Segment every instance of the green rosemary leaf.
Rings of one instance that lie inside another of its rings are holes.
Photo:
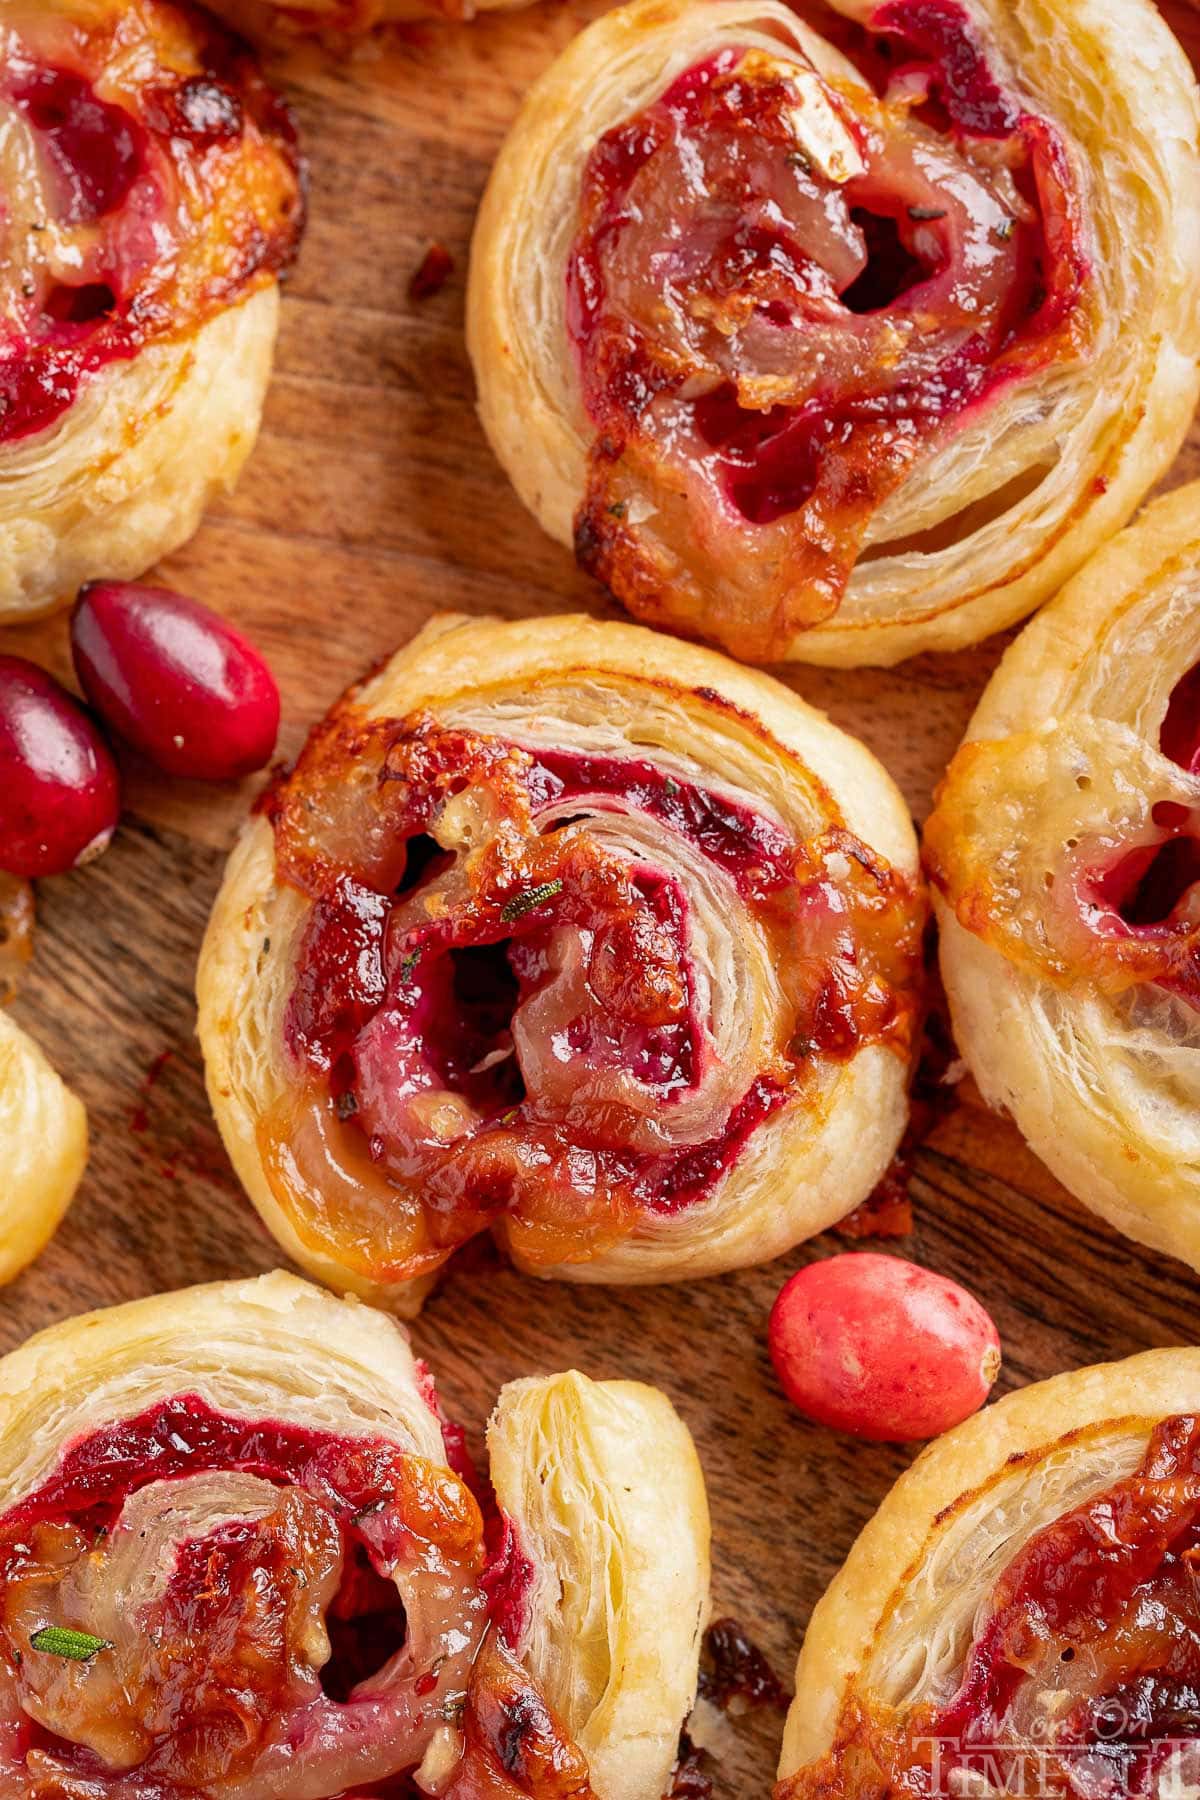
[[[559,877],[531,888],[522,893],[516,895],[505,904],[500,912],[503,923],[510,924],[524,916],[561,892],[563,887],[563,882]]]
[[[69,1628],[49,1625],[35,1632],[30,1639],[31,1647],[38,1651],[79,1662],[87,1662],[102,1651],[113,1647],[108,1640]]]

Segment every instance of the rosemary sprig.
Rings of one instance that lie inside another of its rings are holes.
[[[113,1648],[108,1640],[69,1628],[57,1626],[47,1626],[32,1634],[30,1641],[32,1649],[78,1662],[87,1662],[104,1650]]]
[[[501,920],[507,924],[511,924],[537,908],[560,893],[563,888],[562,878],[556,878],[528,889],[510,899],[501,909]]]

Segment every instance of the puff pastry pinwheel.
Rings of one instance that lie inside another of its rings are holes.
[[[695,1277],[767,1259],[849,1212],[881,1177],[903,1128],[924,912],[909,818],[891,782],[865,749],[770,679],[636,627],[566,617],[509,623],[445,617],[434,622],[316,728],[293,773],[276,785],[232,856],[202,951],[197,994],[210,1097],[233,1162],[255,1204],[288,1253],[324,1280],[405,1312],[418,1306],[432,1274],[463,1241],[490,1227],[526,1270],[584,1281],[644,1282]]]
[[[86,1163],[88,1135],[85,1110],[36,1045],[6,1012],[0,1009],[0,1285],[14,1278],[42,1249],[53,1234],[76,1191]]]
[[[636,1382],[594,1382],[574,1372],[556,1377],[515,1381],[503,1389],[488,1431],[490,1472],[499,1504],[522,1551],[527,1599],[524,1621],[511,1639],[557,1714],[570,1722],[600,1800],[657,1800],[666,1793],[683,1722],[694,1701],[701,1635],[708,1618],[708,1513],[702,1473],[688,1432],[664,1394]]]
[[[499,158],[479,218],[472,255],[468,329],[486,432],[525,503],[640,618],[716,642],[742,659],[876,664],[974,642],[1040,605],[1128,516],[1177,451],[1197,401],[1200,345],[1200,108],[1192,70],[1150,0],[834,0],[822,10],[759,0],[636,0],[593,23],[535,85]]]
[[[986,691],[941,788],[924,840],[941,928],[941,962],[957,1040],[987,1100],[1008,1110],[1035,1151],[1071,1191],[1125,1234],[1200,1266],[1200,764],[1200,483],[1165,496],[1095,558],[1011,647]]]
[[[1200,1771],[1195,1709],[1200,1660],[1200,1350],[1160,1350],[1059,1376],[1010,1395],[926,1449],[885,1500],[812,1616],[797,1670],[796,1695],[788,1717],[776,1800],[882,1800],[882,1796],[1165,1795],[1189,1793]]]
[[[433,1380],[399,1328],[380,1314],[280,1273],[136,1302],[54,1326],[0,1363],[0,1786],[7,1800],[393,1800],[425,1793],[465,1800],[660,1800],[694,1694],[708,1579],[708,1516],[702,1480],[690,1438],[662,1395],[634,1384],[555,1375],[504,1390],[490,1436],[498,1458],[496,1490],[482,1489],[443,1417]]]
[[[272,356],[278,311],[277,276],[293,255],[304,212],[292,123],[245,50],[197,8],[150,0],[7,0],[0,17],[0,619],[35,614],[69,598],[87,578],[134,576],[191,535],[211,494],[234,479],[255,440]]]

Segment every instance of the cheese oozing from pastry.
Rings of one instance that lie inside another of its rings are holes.
[[[1062,131],[1022,101],[996,71],[976,25],[954,0],[881,6],[864,31],[841,24],[852,80],[824,77],[810,62],[733,44],[685,70],[651,106],[601,137],[586,164],[568,275],[567,322],[593,436],[587,494],[575,521],[579,557],[622,596],[650,593],[665,550],[687,568],[704,605],[689,621],[755,660],[780,655],[797,632],[833,614],[879,510],[910,474],[1000,390],[1089,354],[1089,248],[1074,154]],[[655,548],[647,559],[640,530],[652,516]]]
[[[903,1058],[911,1027],[917,924],[909,885],[838,822],[808,845],[744,797],[715,792],[650,760],[529,746],[422,717],[363,720],[349,707],[315,735],[296,770],[269,798],[279,873],[312,901],[284,1023],[295,1083],[258,1128],[264,1163],[291,1204],[328,1233],[367,1244],[376,1271],[396,1276],[435,1267],[456,1244],[498,1220],[528,1262],[551,1264],[593,1255],[632,1230],[640,1213],[674,1214],[706,1198],[774,1112],[803,1095],[816,1059],[850,1058],[867,1042],[891,1043]],[[722,912],[751,943],[754,980],[738,988],[706,957]]]
[[[953,1693],[945,1701],[898,1708],[857,1695],[846,1704],[830,1753],[777,1787],[777,1800],[804,1800],[833,1792],[857,1800],[899,1792],[912,1795],[1079,1794],[1167,1795],[1181,1792],[1200,1775],[1196,1729],[1200,1674],[1200,1417],[1181,1414],[1158,1423],[1136,1468],[1033,1533],[995,1580],[979,1611]]]
[[[127,7],[58,0],[47,6],[17,2],[0,17],[0,189],[8,199],[0,213],[0,447],[54,427],[89,380],[111,364],[132,360],[147,345],[179,338],[275,278],[295,252],[303,216],[300,174],[291,116],[265,83],[249,53],[217,26],[162,0]]]

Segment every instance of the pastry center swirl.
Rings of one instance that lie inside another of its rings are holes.
[[[1200,1420],[1188,1414],[1159,1424],[1137,1469],[1034,1534],[999,1576],[976,1622],[954,1694],[942,1705],[922,1704],[901,1712],[855,1698],[847,1705],[831,1755],[779,1787],[778,1800],[835,1792],[845,1795],[1098,1794],[1150,1795],[1184,1791],[1198,1779],[1197,1734],[1200,1712]]]
[[[504,1628],[519,1614],[519,1549],[508,1543],[499,1567],[488,1567],[481,1514],[468,1488],[451,1472],[380,1438],[341,1436],[275,1420],[232,1417],[185,1393],[69,1445],[50,1477],[0,1519],[0,1785],[6,1795],[76,1800],[177,1800],[214,1792],[239,1800],[317,1800],[363,1792],[416,1770],[435,1746],[450,1768],[504,1692],[522,1690],[527,1709],[573,1767],[580,1761],[488,1620],[495,1609]]]
[[[259,1138],[282,1195],[335,1193],[362,1231],[372,1268],[412,1269],[412,1255],[441,1259],[457,1243],[498,1219],[523,1232],[522,1250],[547,1263],[616,1241],[645,1210],[671,1213],[705,1199],[771,1114],[819,1084],[820,1071],[870,1042],[906,1042],[915,965],[915,913],[905,884],[831,815],[824,833],[804,844],[768,813],[647,758],[530,748],[420,718],[339,724],[316,739],[271,804],[279,872],[310,900],[283,1022],[293,1084]]]
[[[950,0],[880,6],[865,32],[846,27],[844,75],[824,74],[802,55],[732,45],[685,70],[651,106],[603,135],[588,159],[567,273],[567,320],[592,439],[588,492],[575,522],[580,558],[624,594],[650,592],[677,562],[730,611],[724,641],[758,658],[779,652],[794,629],[832,615],[883,504],[920,465],[993,396],[1055,363],[1086,354],[1088,260],[1074,166],[1063,134],[1008,92],[967,14]]]
[[[54,0],[53,4],[7,6],[0,24],[0,311],[0,443],[48,430],[66,412],[87,380],[110,363],[128,361],[147,345],[183,335],[272,278],[294,254],[302,219],[300,173],[291,122],[246,50],[214,24],[160,0],[133,7]]]

